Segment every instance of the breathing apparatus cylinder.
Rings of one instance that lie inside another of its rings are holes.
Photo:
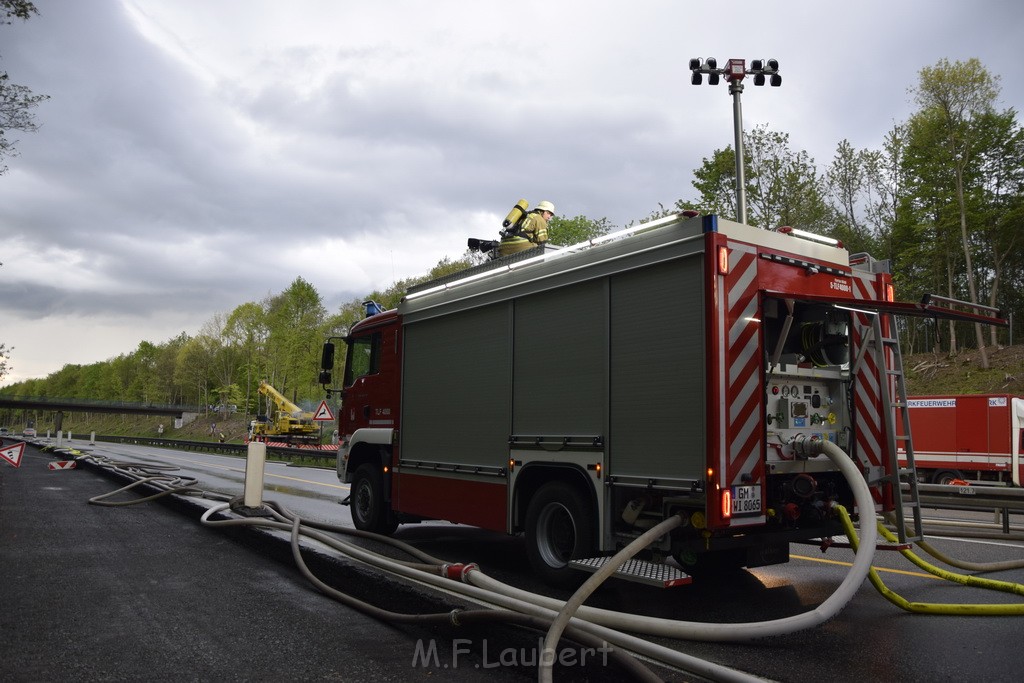
[[[502,223],[502,227],[507,229],[511,226],[514,226],[525,217],[529,204],[526,199],[520,199],[513,207]]]

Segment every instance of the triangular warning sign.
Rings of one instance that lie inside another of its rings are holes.
[[[325,400],[320,402],[320,403],[312,418],[315,421],[334,421],[335,419],[333,413]]]
[[[0,458],[6,460],[15,467],[19,467],[22,459],[25,447],[25,443],[22,442],[17,444],[3,448],[0,448]]]

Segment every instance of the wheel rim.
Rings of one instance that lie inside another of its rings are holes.
[[[363,479],[358,486],[354,502],[353,511],[354,515],[362,522],[366,522],[369,518],[373,503],[373,496],[371,488],[368,482]]]
[[[575,521],[568,509],[560,503],[551,503],[544,507],[539,516],[537,527],[537,549],[546,564],[552,567],[560,568],[566,566],[572,555],[575,548],[577,535]]]

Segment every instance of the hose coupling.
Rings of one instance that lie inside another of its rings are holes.
[[[461,626],[459,618],[460,615],[463,610],[458,608],[454,608],[449,614],[450,623],[454,626]]]
[[[464,583],[469,583],[468,574],[471,571],[480,569],[476,563],[456,563],[454,564],[445,564],[441,566],[442,576],[452,580],[462,581]]]
[[[788,444],[793,450],[797,457],[804,458],[808,458],[820,455],[823,451],[823,442],[819,439],[811,438],[804,434],[800,433],[795,435],[789,440]]]

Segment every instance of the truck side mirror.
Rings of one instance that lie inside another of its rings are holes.
[[[321,367],[325,371],[328,378],[325,382],[323,380],[323,374],[321,374],[321,381],[322,383],[330,383],[330,372],[334,366],[334,357],[335,347],[334,343],[328,341],[324,343],[322,352]]]
[[[319,383],[324,386],[328,385],[332,383],[332,373],[328,370],[324,370],[319,373]]]

